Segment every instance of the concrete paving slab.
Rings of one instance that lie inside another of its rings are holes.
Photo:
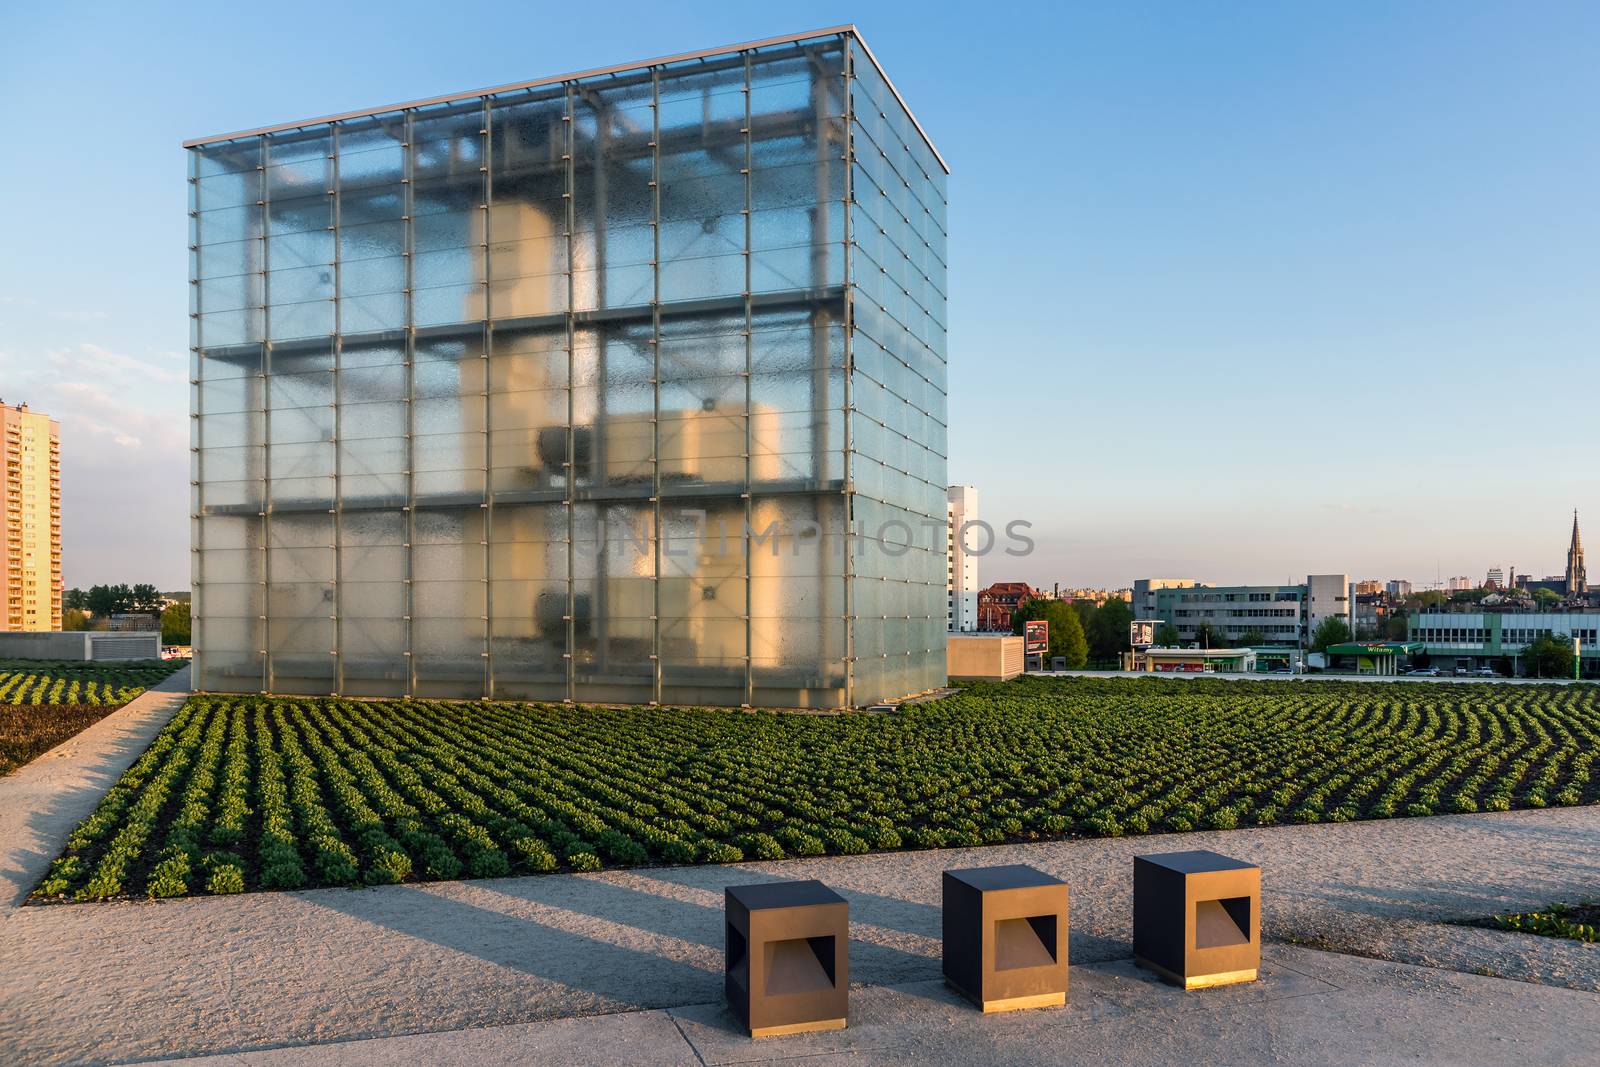
[[[1586,1031],[1561,1027],[1555,1020],[1600,1006],[1596,995],[1462,975],[1297,949],[1279,949],[1258,984],[1185,992],[1158,982],[1127,961],[1073,968],[1074,995],[1066,1008],[984,1016],[934,983],[864,989],[853,994],[851,1029],[843,1032],[753,1043],[710,1022],[696,1027],[685,1020],[692,1015],[716,1018],[712,1007],[671,1010],[707,1065],[787,1062],[872,1064],[927,1063],[1096,1064],[1314,1062],[1336,1064],[1366,1064],[1414,1059],[1432,1063],[1501,1064],[1527,1058],[1540,1063],[1592,1063],[1592,1039]],[[1342,985],[1305,974],[1315,969],[1340,978]]]
[[[1476,1065],[1521,1063],[1592,1064],[1593,1031],[1570,1023],[1595,1015],[1600,995],[1281,946],[1269,949],[1260,982],[1187,993],[1154,979],[1127,960],[1073,967],[1071,1001],[1067,1007],[984,1016],[938,981],[852,988],[850,1027],[845,1031],[756,1040],[744,1036],[722,1003],[709,1003],[673,1009],[255,1052],[165,1063],[246,1067],[384,1067],[421,1062],[482,1067],[528,1063],[733,1065],[779,1063],[924,1066],[930,1063],[1101,1064],[1298,1062],[1349,1065],[1411,1061]]]
[[[1257,982],[1188,993],[1156,978],[1129,959],[1071,968],[1068,1006],[984,1016],[940,980],[861,989],[852,991],[850,1023],[846,1030],[751,1042],[724,1005],[699,1005],[669,1010],[706,1065],[764,1062],[773,1058],[799,1058],[894,1049],[921,1042],[922,1036],[943,1031],[1005,1034],[1008,1040],[1052,1042],[1062,1030],[1138,1016],[1168,1025],[1182,1025],[1177,1018],[1187,1012],[1258,1008],[1273,1002],[1337,991],[1338,986],[1290,967],[1278,950],[1268,950]]]
[[[1206,847],[1263,863],[1265,939],[1312,938],[1322,947],[1434,965],[1472,968],[1600,990],[1600,947],[1437,923],[1591,894],[1600,880],[1600,806],[1548,810],[885,854],[713,867],[663,868],[347,890],[336,889],[103,905],[0,908],[0,1058],[23,1063],[100,1063],[109,1059],[189,1055],[712,1003],[721,1000],[722,886],[768,878],[821,878],[851,901],[852,977],[868,985],[901,985],[940,979],[939,879],[944,868],[1025,861],[1063,878],[1073,887],[1071,959],[1083,964],[1129,956],[1131,859],[1135,853]]]
[[[698,1067],[699,1062],[674,1022],[663,1010],[588,1017],[546,1022],[334,1043],[312,1047],[298,1046],[184,1060],[142,1061],[159,1065],[191,1064],[195,1067],[301,1067],[312,1062],[320,1067],[378,1067],[425,1064],[437,1067],[490,1067],[497,1064],[611,1064],[620,1067]]]

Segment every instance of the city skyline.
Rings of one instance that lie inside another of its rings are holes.
[[[1551,5],[1537,23],[1495,5],[1360,5],[1311,13],[1024,9],[1028,38],[966,34],[959,16],[870,3],[851,10],[804,4],[786,13],[636,8],[599,40],[536,32],[537,13],[502,13],[508,32],[483,42],[468,15],[388,43],[385,63],[344,63],[335,42],[373,29],[358,10],[313,8],[330,30],[317,42],[287,36],[296,20],[221,12],[202,29],[136,12],[15,10],[0,15],[0,79],[16,98],[53,99],[54,109],[23,109],[16,137],[55,162],[0,176],[12,254],[0,268],[0,393],[61,420],[65,584],[147,580],[166,588],[188,587],[188,400],[184,233],[171,179],[182,172],[182,138],[480,86],[855,20],[952,163],[951,483],[976,485],[997,528],[1016,518],[1033,522],[1034,555],[981,564],[981,579],[1109,586],[1160,573],[1228,583],[1331,570],[1427,583],[1508,563],[1536,577],[1561,573],[1566,542],[1553,535],[1573,509],[1600,514],[1593,419],[1537,417],[1547,383],[1581,398],[1600,391],[1594,364],[1597,215],[1590,203],[1600,150],[1570,135],[1599,79],[1585,55],[1600,15],[1582,5]],[[304,59],[296,79],[212,80],[198,97],[180,57],[202,40],[219,69],[296,48]],[[947,73],[954,67],[1004,71],[1004,95],[974,94]],[[92,138],[49,117],[59,112],[112,114]],[[422,6],[392,7],[395,25],[421,18]],[[103,159],[117,160],[118,182],[105,182]],[[1458,426],[1487,418],[1494,433]]]

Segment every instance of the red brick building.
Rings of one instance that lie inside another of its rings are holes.
[[[1022,602],[1040,594],[1025,582],[998,582],[984,589],[978,595],[978,630],[983,631],[997,631],[1010,632],[1012,628],[1012,614]]]

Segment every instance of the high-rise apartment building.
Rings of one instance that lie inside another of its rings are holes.
[[[948,529],[947,534],[947,621],[949,633],[975,632],[978,628],[978,551],[985,551],[992,546],[993,535],[967,525],[978,521],[977,490],[971,486],[949,486],[947,498]]]
[[[193,575],[197,687],[207,690],[834,707],[890,699],[943,685],[946,487],[946,167],[854,27],[839,28],[189,141],[196,500]]]
[[[60,631],[62,611],[59,424],[24,405],[0,404],[0,446],[4,459],[4,520],[0,527],[0,557],[4,562],[0,587],[0,631]]]

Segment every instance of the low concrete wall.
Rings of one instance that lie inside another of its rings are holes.
[[[1024,638],[1019,635],[997,634],[950,634],[947,640],[948,675],[950,679],[1004,681],[1022,674],[1024,667]]]
[[[159,659],[161,647],[159,633],[121,633],[76,631],[72,632],[14,632],[0,633],[0,659],[59,661],[113,661]]]

